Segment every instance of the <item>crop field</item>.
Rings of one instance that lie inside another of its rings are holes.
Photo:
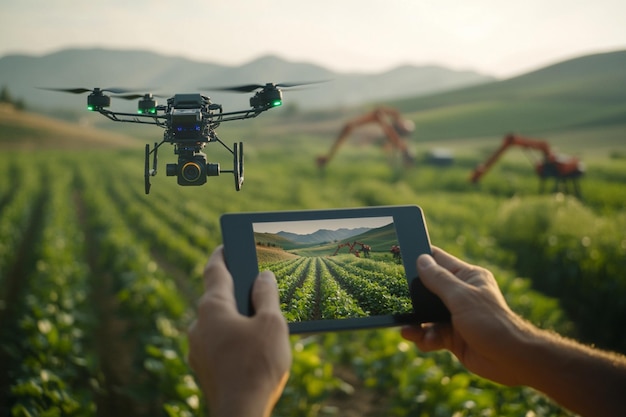
[[[235,192],[232,174],[211,177],[202,187],[179,187],[175,178],[165,176],[165,164],[174,157],[166,146],[160,155],[160,168],[148,196],[143,189],[143,141],[124,148],[83,147],[10,149],[0,152],[0,414],[16,416],[205,416],[203,399],[186,362],[186,333],[202,290],[201,271],[212,250],[221,243],[219,216],[227,212],[417,204],[423,208],[432,243],[464,259],[491,268],[512,308],[533,323],[608,349],[626,352],[626,166],[626,150],[615,127],[585,130],[585,137],[599,139],[590,147],[580,199],[563,193],[541,193],[531,165],[522,157],[505,158],[476,185],[468,181],[472,169],[485,158],[485,149],[497,146],[499,138],[476,139],[477,146],[459,145],[460,137],[434,143],[417,143],[416,166],[402,169],[376,145],[347,144],[323,172],[314,165],[315,156],[325,151],[332,140],[320,134],[273,131],[253,123],[222,132],[221,137],[246,142],[245,181],[242,191]],[[565,416],[569,413],[532,389],[502,387],[468,373],[448,352],[423,354],[400,337],[398,328],[292,336],[294,359],[291,377],[274,416]],[[350,269],[350,282],[373,288],[379,303],[382,290],[371,283],[376,274],[384,274],[389,301],[402,302],[400,290],[389,290],[402,273],[392,261],[383,263],[346,253],[330,256],[282,254],[266,249],[263,264],[278,273],[282,304],[291,304],[292,315],[358,314],[371,308],[339,277]],[[431,145],[460,149],[451,166],[430,165],[425,155]],[[227,156],[209,147],[206,151],[210,161],[230,161]],[[584,159],[586,148],[581,140],[572,149]],[[567,132],[556,133],[565,149]]]
[[[268,269],[275,273],[278,283],[280,294],[281,307],[289,321],[318,320],[363,317],[371,315],[381,315],[410,313],[411,309],[410,297],[403,268],[388,268],[387,262],[371,260],[360,260],[351,263],[353,255],[342,255],[338,257],[302,257],[284,261],[260,264],[261,270]]]

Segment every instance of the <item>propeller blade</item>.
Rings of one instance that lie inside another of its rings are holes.
[[[99,92],[109,92],[115,94],[129,93],[133,91],[137,91],[137,89],[131,90],[132,89],[117,88],[113,88],[115,87],[101,89],[96,87],[92,89],[88,88],[81,87],[75,88],[57,88],[41,87],[37,87],[40,89],[54,91],[65,92],[75,94],[80,94],[90,92],[94,93]]]
[[[327,80],[320,81],[304,82],[281,83],[275,84],[271,83],[263,84],[249,84],[237,86],[213,87],[201,87],[200,90],[221,91],[229,91],[247,93],[260,89],[267,87],[282,88],[289,88],[327,82]]]
[[[101,91],[106,91],[115,94],[129,93],[135,91],[137,91],[137,89],[133,89],[115,88],[104,88],[106,89],[101,89]]]
[[[248,84],[246,85],[235,86],[219,87],[202,87],[198,88],[201,90],[224,91],[242,92],[243,93],[247,92],[251,92],[257,89],[264,87],[264,85],[258,84]]]
[[[303,86],[328,82],[330,80],[321,80],[319,81],[306,82],[290,83],[282,83],[276,84],[276,87],[283,88],[289,88]]]
[[[54,91],[65,92],[75,94],[81,94],[87,92],[91,92],[92,90],[93,89],[79,88],[55,88],[39,87],[37,88],[45,90]]]
[[[116,98],[120,98],[126,100],[133,100],[137,99],[142,98],[146,95],[142,94],[130,94],[128,95],[123,95],[115,96]]]

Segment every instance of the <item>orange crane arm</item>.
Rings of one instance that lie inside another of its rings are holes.
[[[407,145],[400,137],[400,133],[405,134],[413,130],[413,125],[407,125],[407,121],[403,120],[399,112],[392,108],[386,107],[379,107],[362,116],[356,118],[345,124],[331,148],[325,156],[321,156],[317,158],[318,166],[322,167],[329,162],[354,129],[360,126],[371,123],[376,123],[380,125],[383,131],[393,146],[406,154],[408,153]]]
[[[549,146],[545,141],[534,139],[525,138],[514,134],[510,134],[505,136],[503,141],[499,148],[482,164],[479,165],[473,172],[471,176],[471,181],[476,183],[486,172],[500,157],[510,146],[520,146],[522,147],[536,149],[542,152],[546,160],[552,160],[555,158]]]

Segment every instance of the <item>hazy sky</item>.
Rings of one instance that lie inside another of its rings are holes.
[[[484,0],[230,0],[107,0],[103,2],[75,0],[0,0],[0,56],[12,53],[43,54],[69,47],[100,47],[149,50],[218,64],[237,65],[266,54],[274,54],[288,60],[316,63],[336,71],[378,72],[403,64],[436,64],[458,69],[470,69],[502,77],[515,75],[569,58],[591,53],[626,49],[626,0],[528,0],[520,1]]]

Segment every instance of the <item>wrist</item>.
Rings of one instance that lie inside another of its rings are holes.
[[[239,384],[229,389],[224,389],[223,394],[216,397],[211,397],[205,393],[205,396],[209,401],[208,405],[211,417],[269,417],[276,403],[280,397],[289,374],[285,373],[278,385],[269,384],[269,383],[246,385],[247,384]]]
[[[243,395],[239,393],[229,398],[225,398],[214,401],[208,404],[211,417],[269,417],[271,413],[274,403],[270,400],[271,396],[255,395]]]

